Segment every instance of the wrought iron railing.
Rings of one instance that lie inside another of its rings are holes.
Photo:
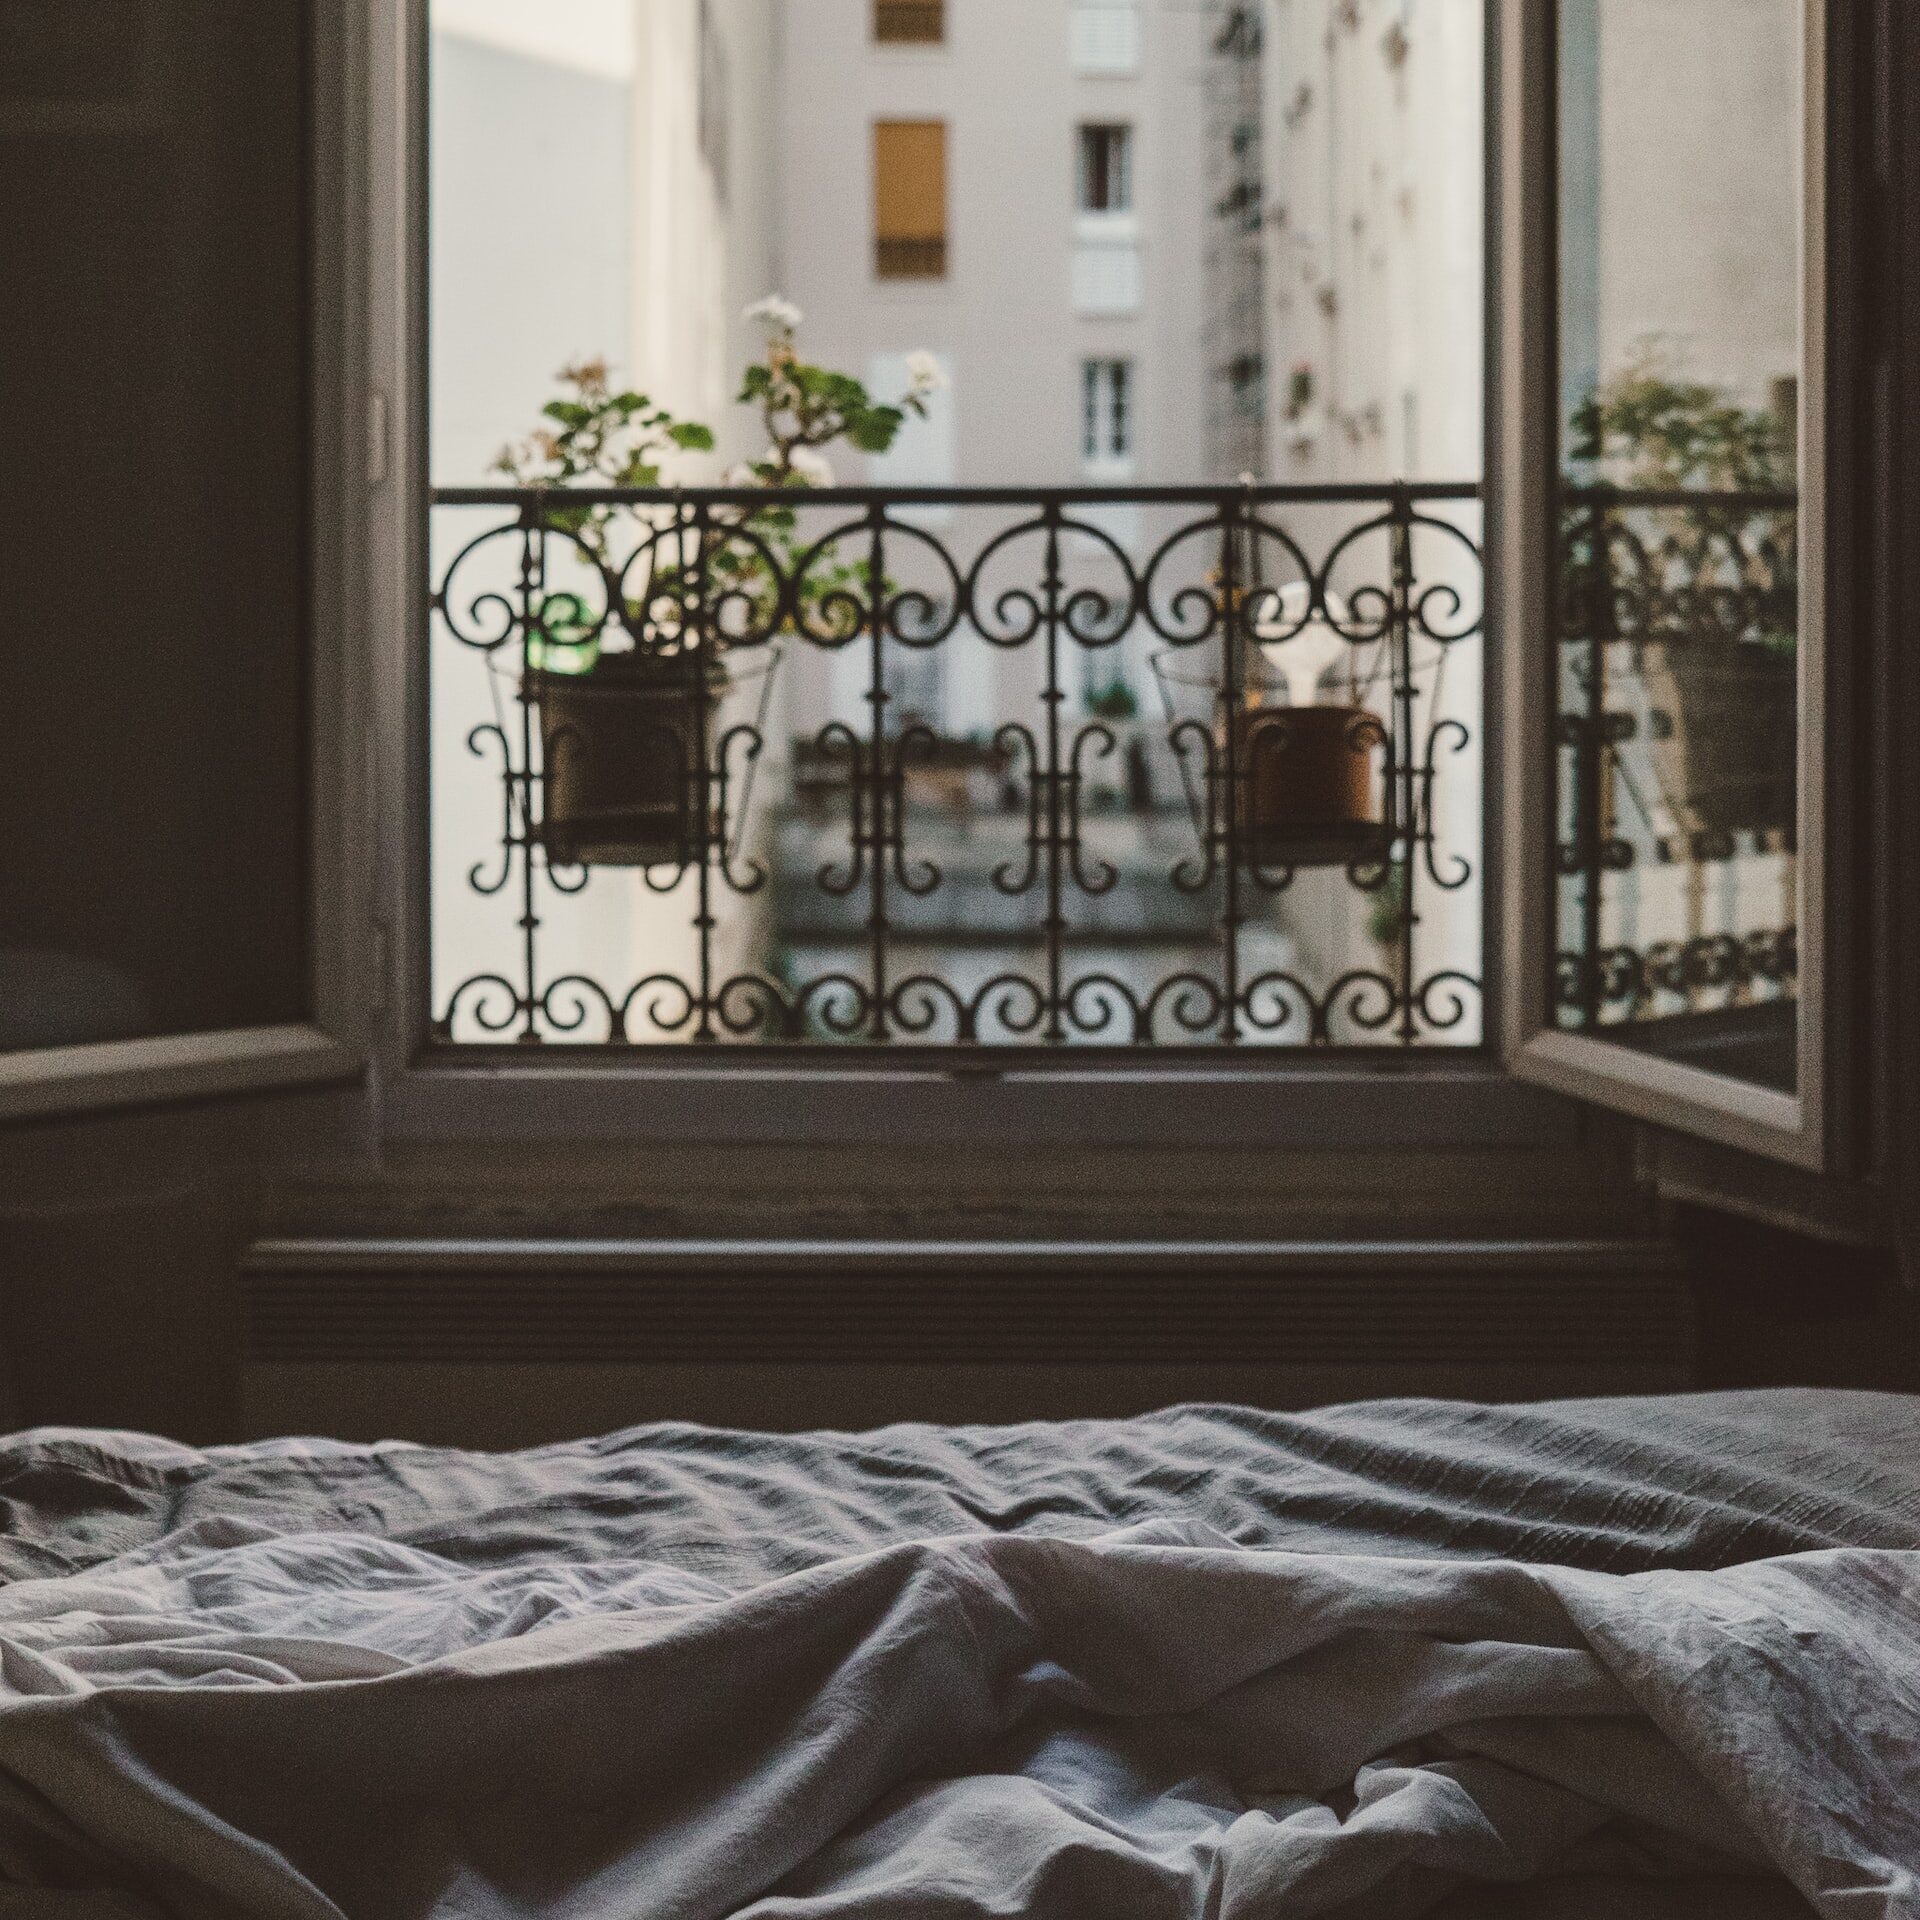
[[[1796,496],[1790,492],[1625,489],[1591,484],[1563,489],[1559,592],[1560,712],[1558,721],[1561,909],[1556,994],[1562,1024],[1580,1027],[1632,1025],[1791,1003],[1798,965],[1795,847],[1799,583]]]
[[[1400,1048],[1478,1042],[1482,572],[1473,484],[1310,488],[664,492],[444,489],[435,495],[433,625],[435,1033],[442,1044],[502,1043]]]

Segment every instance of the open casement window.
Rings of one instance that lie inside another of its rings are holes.
[[[1649,1122],[1818,1172],[1844,1164],[1846,1131],[1843,840],[1847,642],[1828,618],[1835,565],[1829,428],[1828,59],[1821,0],[1505,0],[1500,19],[1499,524],[1492,567],[1505,595],[1507,854],[1506,1045],[1515,1074]]]
[[[0,320],[8,367],[0,494],[13,529],[0,657],[0,1117],[344,1077],[357,1067],[343,973],[348,924],[343,789],[328,755],[347,681],[335,642],[344,585],[339,531],[360,505],[346,478],[343,217],[353,12],[301,5],[71,6],[35,0],[10,9],[0,86]]]

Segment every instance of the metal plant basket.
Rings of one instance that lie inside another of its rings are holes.
[[[779,655],[762,648],[745,668],[706,650],[602,652],[584,672],[560,672],[544,666],[528,668],[522,691],[538,712],[543,779],[537,837],[552,865],[569,867],[684,868],[702,864],[726,836],[727,823],[715,800],[721,773],[720,719],[729,695],[756,679],[768,687]],[[734,815],[745,816],[744,793]]]

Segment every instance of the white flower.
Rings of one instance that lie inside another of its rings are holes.
[[[834,484],[834,471],[829,461],[815,449],[797,446],[790,452],[789,461],[792,471],[811,486],[830,487]]]
[[[791,333],[798,329],[804,318],[802,311],[792,302],[777,294],[769,294],[746,309],[744,317],[748,322],[764,324],[772,332]]]
[[[730,466],[722,476],[722,485],[729,488],[746,488],[763,484],[761,476],[755,467],[749,463],[741,462]]]
[[[905,355],[905,365],[913,395],[922,396],[945,389],[950,383],[937,355],[927,350],[916,350]]]

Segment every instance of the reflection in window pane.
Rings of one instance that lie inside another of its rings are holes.
[[[1801,81],[1799,0],[1562,0],[1559,13],[1561,548],[1558,576],[1559,686],[1557,1003],[1561,1024],[1769,1086],[1793,1088],[1798,911],[1796,816]]]

